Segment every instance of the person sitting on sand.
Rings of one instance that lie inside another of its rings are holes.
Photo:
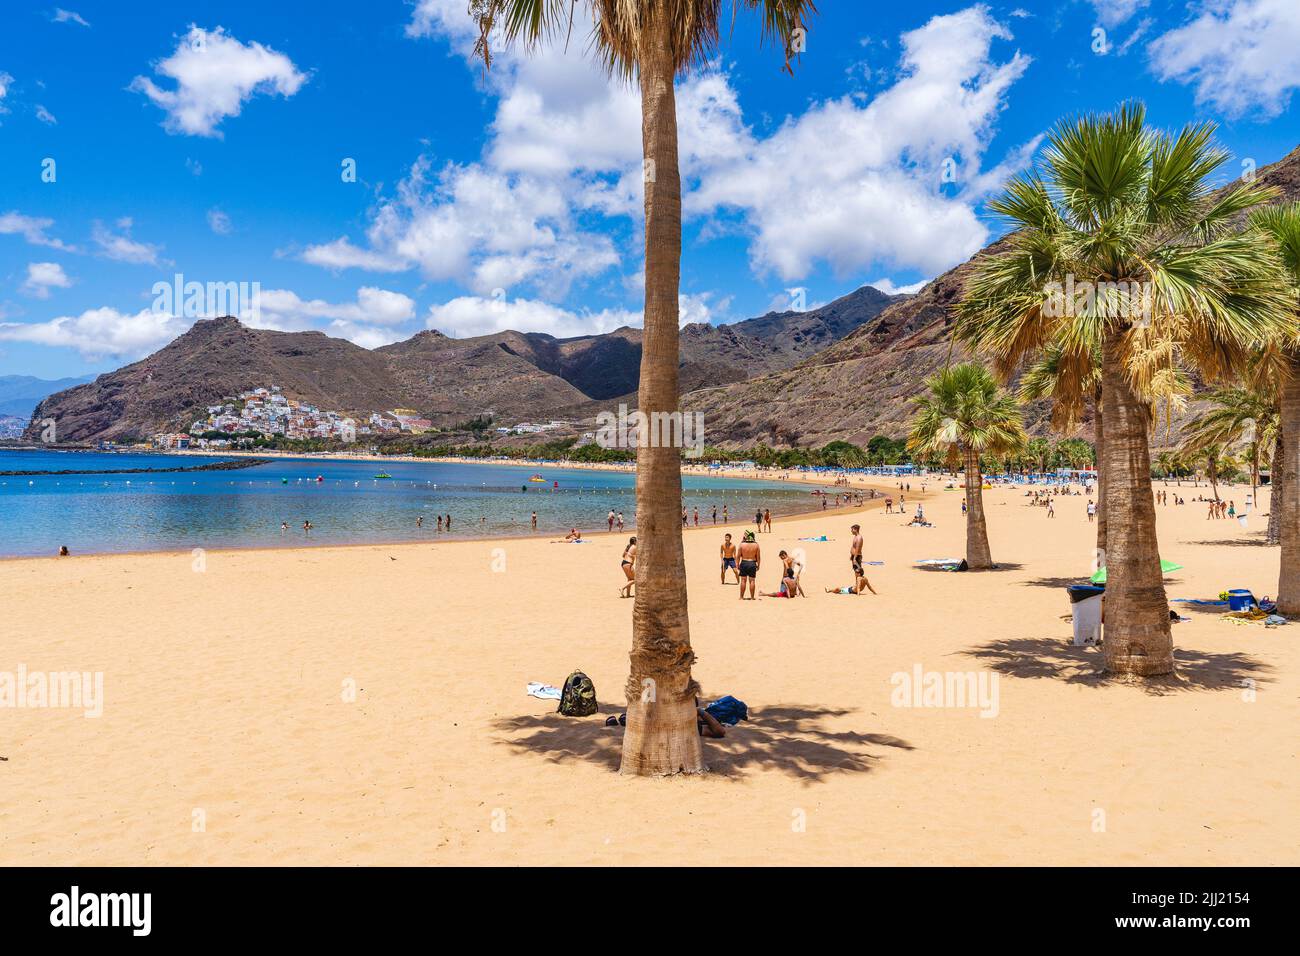
[[[581,532],[575,528],[571,528],[571,531],[565,536],[564,541],[567,542],[576,542],[581,540]]]
[[[636,558],[637,540],[634,535],[629,541],[622,555],[621,568],[626,578],[626,585],[620,589],[620,597],[631,598],[631,591],[634,585],[634,567]]]
[[[720,583],[725,585],[727,571],[731,570],[736,578],[736,584],[740,583],[736,554],[737,550],[735,545],[732,541],[732,534],[726,533],[720,549],[721,563],[721,572]]]
[[[740,589],[740,600],[746,600],[746,581],[748,581],[749,600],[756,600],[756,577],[761,564],[761,550],[756,541],[754,531],[746,530],[738,550]]]

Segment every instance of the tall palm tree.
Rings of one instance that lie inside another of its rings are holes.
[[[1141,393],[1134,361],[1154,341],[1168,341],[1210,381],[1229,373],[1253,348],[1291,326],[1276,278],[1280,264],[1262,237],[1235,229],[1244,212],[1276,194],[1258,183],[1240,181],[1214,192],[1207,182],[1229,157],[1212,143],[1214,126],[1198,123],[1172,135],[1147,128],[1144,106],[1132,103],[1109,115],[1083,117],[1060,124],[1051,134],[1041,169],[1015,178],[991,207],[1014,226],[1006,251],[979,260],[966,288],[956,328],[957,337],[993,358],[996,371],[1005,378],[1047,346],[1058,345],[1067,359],[1083,365],[1098,345],[1106,423],[1099,449],[1108,524],[1105,560],[1108,567],[1105,660],[1109,673],[1148,677],[1173,673],[1175,663],[1156,530],[1148,436],[1151,423],[1150,403]]]
[[[675,93],[675,78],[711,58],[718,45],[722,0],[582,0],[594,26],[591,46],[613,76],[639,83],[642,117],[645,229],[645,304],[638,410],[649,417],[679,410],[678,351],[682,209]],[[696,723],[695,697],[698,689],[691,672],[694,657],[689,636],[683,548],[678,510],[681,499],[680,448],[654,446],[643,433],[638,441],[636,486],[638,547],[630,672],[626,687],[628,707],[620,772],[646,776],[705,770]],[[475,50],[490,69],[492,34],[530,46],[571,31],[577,0],[469,0],[469,11],[481,31]],[[758,13],[764,39],[782,45],[788,71],[792,55],[801,51],[804,26],[815,11],[814,0],[735,0],[734,7]]]
[[[1271,513],[1280,515],[1278,535],[1281,551],[1277,604],[1282,613],[1293,616],[1300,615],[1300,467],[1300,344],[1292,340],[1286,352],[1289,366],[1281,377],[1279,430],[1271,473]],[[1287,276],[1291,306],[1300,313],[1300,203],[1291,203],[1257,211],[1252,217],[1252,224],[1275,242]]]
[[[966,558],[969,568],[976,570],[993,567],[982,500],[982,476],[980,461],[982,455],[998,456],[1022,451],[1027,440],[1018,403],[1015,398],[1001,391],[992,375],[980,364],[968,362],[945,368],[926,380],[929,394],[912,399],[918,410],[908,437],[908,448],[922,454],[944,454],[950,462],[963,461],[965,470],[967,513]]]

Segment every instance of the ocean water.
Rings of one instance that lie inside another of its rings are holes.
[[[0,476],[0,556],[51,555],[65,544],[73,554],[208,548],[300,546],[530,534],[530,513],[537,511],[540,536],[561,534],[576,526],[586,532],[605,531],[608,510],[623,511],[627,532],[635,528],[633,474],[566,469],[533,463],[521,467],[454,463],[377,462],[276,458],[256,467],[231,471],[137,474],[84,474],[28,477]],[[711,524],[710,507],[728,505],[732,525],[751,522],[756,508],[770,508],[774,516],[811,508],[808,486],[686,475],[683,479],[686,506],[700,509],[700,525]],[[0,451],[0,470],[94,470],[191,466],[224,459],[152,454]],[[438,533],[436,515],[452,515],[452,531]],[[532,473],[546,478],[545,484],[527,482]],[[309,535],[301,527],[306,519],[314,526]],[[374,478],[385,471],[391,479]]]

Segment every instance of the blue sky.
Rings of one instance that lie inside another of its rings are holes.
[[[303,4],[61,0],[69,6],[10,1],[0,22],[0,374],[77,375],[108,370],[149,353],[189,326],[196,310],[157,301],[157,282],[259,283],[261,296],[244,320],[266,328],[320,330],[372,347],[431,327],[462,336],[506,327],[568,336],[640,323],[640,119],[635,89],[603,77],[586,56],[588,24],[579,21],[567,50],[504,51],[487,76],[468,54],[474,38],[463,0],[381,0]],[[777,308],[824,303],[866,282],[907,289],[965,259],[998,232],[983,207],[1006,177],[1030,163],[1045,131],[1069,112],[1110,109],[1126,97],[1141,97],[1160,127],[1213,118],[1234,158],[1227,174],[1277,160],[1300,142],[1293,92],[1300,82],[1300,4],[1293,0],[1077,0],[1073,3],[981,4],[823,0],[792,78],[743,16],[711,65],[678,82],[685,199],[682,320],[731,322]]]

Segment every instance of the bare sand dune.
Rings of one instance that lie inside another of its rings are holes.
[[[963,553],[959,492],[933,490],[927,509],[937,528],[914,529],[872,507],[863,517],[877,598],[824,595],[822,587],[850,583],[846,509],[789,520],[761,539],[767,563],[761,586],[775,589],[778,549],[823,532],[834,541],[806,544],[808,600],[737,602],[737,588],[717,584],[719,527],[686,533],[696,673],[709,697],[729,693],[749,702],[753,719],[706,746],[712,773],[695,779],[623,779],[615,773],[621,734],[603,719],[621,710],[633,602],[618,599],[621,536],[568,546],[543,540],[210,553],[200,571],[189,554],[0,561],[4,613],[0,670],[103,671],[105,698],[102,718],[62,709],[0,709],[0,864],[577,864],[584,863],[1137,864],[1297,864],[1296,761],[1300,627],[1237,626],[1201,609],[1174,630],[1184,684],[1157,694],[1096,678],[1098,650],[1072,648],[1063,583],[1089,571],[1093,545],[1082,497],[1060,503],[1053,521],[1012,490],[987,493],[996,573],[958,574],[917,570],[914,559]],[[1159,509],[1165,556],[1187,566],[1169,578],[1170,597],[1213,597],[1227,586],[1273,592],[1279,552],[1258,544],[1263,518],[1247,531],[1192,504]],[[893,707],[891,675],[923,671],[990,671],[999,675],[996,717],[968,708]],[[602,716],[568,720],[524,693],[527,680],[557,683],[579,666],[592,676],[602,700]]]

